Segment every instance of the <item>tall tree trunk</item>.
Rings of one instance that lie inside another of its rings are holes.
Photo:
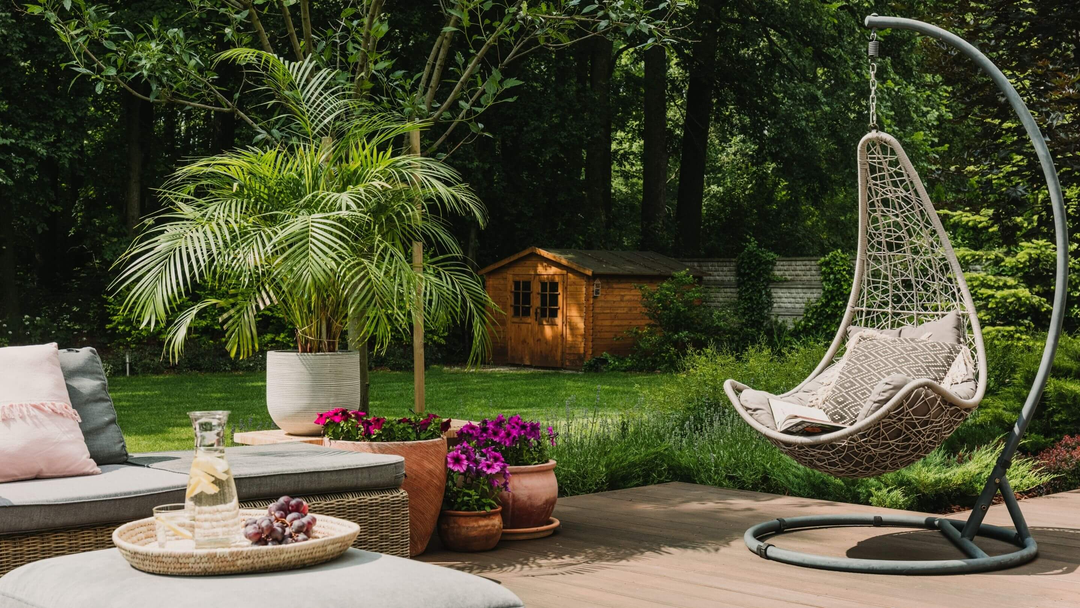
[[[232,149],[235,144],[237,120],[235,114],[223,112],[212,112],[212,119],[213,130],[212,135],[212,142],[213,152],[222,152]],[[218,85],[229,91],[236,86],[238,78],[238,66],[230,61],[224,61],[219,63],[217,67],[218,75]],[[218,45],[218,51],[226,51],[230,46],[222,39]]]
[[[17,278],[17,264],[15,247],[14,204],[10,197],[0,197],[0,290],[2,290],[0,318],[14,319],[20,315],[19,294]]]
[[[413,322],[414,403],[414,412],[419,414],[425,411],[425,364],[424,341],[424,299],[422,282],[418,282],[415,295],[416,301]],[[412,263],[414,272],[421,274],[423,267],[423,245],[421,241],[413,241],[412,246]],[[421,153],[421,146],[420,131],[416,130],[408,133],[408,143],[410,152],[418,157]],[[418,209],[422,201],[418,200]]]
[[[676,214],[679,240],[679,252],[683,255],[700,255],[703,199],[708,137],[712,111],[718,37],[715,21],[716,0],[701,0],[695,21],[698,25],[698,41],[693,45],[686,101]]]
[[[143,182],[145,167],[144,158],[149,150],[148,139],[152,136],[153,118],[152,104],[130,95],[124,95],[127,160],[127,180],[125,192],[125,207],[124,216],[128,234],[132,236],[143,214],[143,201],[146,189]],[[140,86],[139,89],[146,88],[148,94],[148,87]]]
[[[612,134],[610,103],[610,86],[613,45],[610,39],[598,37],[591,42],[590,90],[595,129],[588,141],[586,148],[585,179],[589,212],[596,221],[594,234],[603,234],[604,230],[610,226],[612,219],[612,156],[611,152]],[[594,238],[593,246],[602,246],[601,239]]]
[[[663,46],[654,46],[644,52],[644,90],[643,111],[644,117],[643,140],[643,186],[641,210],[641,250],[658,250],[661,246],[661,238],[666,208],[665,194],[668,158],[666,144],[666,111],[667,56]]]
[[[359,410],[370,414],[370,363],[369,358],[370,346],[369,339],[359,340],[360,332],[358,319],[350,316],[347,325],[348,341],[349,349],[358,351],[359,357],[359,373],[360,381]]]
[[[233,148],[235,144],[236,130],[236,119],[233,114],[224,112],[213,112],[213,150],[216,152],[222,152],[227,151]]]

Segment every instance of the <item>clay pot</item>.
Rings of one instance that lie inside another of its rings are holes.
[[[444,438],[406,442],[360,442],[331,440],[324,437],[323,446],[330,448],[379,454],[399,455],[405,458],[405,478],[401,486],[409,496],[410,557],[423,553],[437,524],[445,490],[447,445]]]
[[[463,511],[443,510],[439,518],[438,523],[439,538],[447,549],[460,552],[469,552],[486,551],[494,548],[502,537],[503,523],[500,513],[503,508],[497,508],[491,511]]]
[[[546,463],[526,466],[512,466],[508,467],[511,476],[509,482],[510,491],[501,493],[498,499],[502,507],[502,519],[506,529],[534,528],[548,524],[556,504],[558,492],[557,480],[554,472],[556,460],[550,460]]]

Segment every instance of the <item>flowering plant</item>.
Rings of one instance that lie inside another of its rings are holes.
[[[507,418],[501,414],[494,419],[485,419],[478,424],[468,423],[458,431],[458,438],[478,449],[492,449],[502,455],[509,466],[521,466],[541,464],[549,462],[548,448],[556,445],[557,434],[550,425],[543,430],[539,422],[523,420],[518,414]]]
[[[468,443],[462,442],[447,454],[447,484],[444,496],[444,509],[459,511],[490,511],[500,505],[497,499],[500,492],[509,490],[510,474],[505,460],[501,454],[492,448],[478,449]]]
[[[1080,435],[1072,436],[1066,435],[1053,446],[1040,453],[1037,458],[1041,461],[1044,472],[1054,475],[1054,479],[1048,484],[1052,491],[1068,491],[1080,487]]]
[[[450,426],[451,419],[442,419],[434,414],[428,414],[425,418],[418,414],[398,419],[390,419],[370,415],[364,412],[342,408],[337,408],[319,414],[313,423],[323,426],[323,436],[333,440],[389,442],[390,441],[419,441],[439,438]]]

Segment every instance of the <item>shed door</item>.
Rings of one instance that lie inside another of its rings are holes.
[[[537,274],[533,275],[511,275],[509,321],[507,329],[507,357],[509,363],[542,367],[562,367],[563,345],[565,274]]]

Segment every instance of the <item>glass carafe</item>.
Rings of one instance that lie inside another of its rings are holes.
[[[225,432],[229,411],[189,412],[195,434],[195,453],[190,472],[185,501],[193,521],[193,531],[196,548],[212,548],[228,546],[239,540],[241,531],[238,499],[233,475],[225,455]]]

